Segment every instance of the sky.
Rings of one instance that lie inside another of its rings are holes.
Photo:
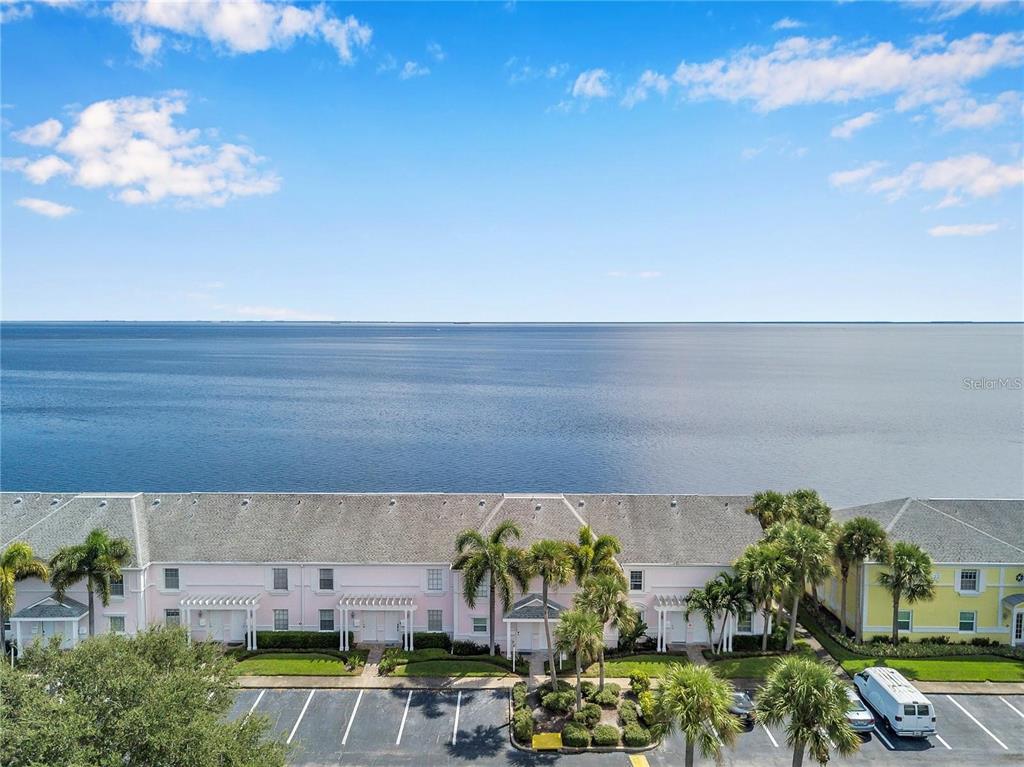
[[[1024,18],[1020,3],[471,3],[59,2],[0,3],[2,317],[6,320],[666,321],[1021,321],[1024,317],[1022,117]]]

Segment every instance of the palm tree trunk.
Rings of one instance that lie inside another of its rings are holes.
[[[549,661],[549,668],[552,691],[557,691],[558,687],[557,682],[557,670],[555,664],[555,654],[551,639],[548,605],[548,583],[545,578],[542,582],[542,589],[543,611],[545,635]]]
[[[495,656],[495,623],[494,619],[495,607],[495,586],[492,572],[490,577],[489,596],[489,655]]]
[[[605,670],[604,647],[602,646],[599,651],[599,691],[603,691],[605,686]]]
[[[863,611],[861,587],[864,581],[863,575],[864,561],[858,563],[858,585],[856,589],[857,598],[856,629],[856,639],[857,643],[863,643],[863,628],[862,615]]]
[[[784,593],[780,592],[776,601],[775,622],[775,626],[781,626],[783,618],[783,607]]]
[[[88,621],[89,635],[90,637],[94,636],[94,604],[93,581],[91,574],[87,579],[88,597]]]
[[[787,634],[786,651],[792,650],[794,644],[798,610],[801,594],[799,589],[794,589],[792,608],[790,616],[790,621]]]
[[[581,709],[582,704],[581,681],[581,665],[579,653],[575,653],[575,660],[576,684],[575,696],[576,700],[576,710],[578,713]]]
[[[6,657],[6,635],[5,628],[6,616],[4,611],[0,608],[0,657]]]
[[[897,647],[899,643],[899,634],[898,621],[899,605],[900,601],[898,591],[893,597],[892,628],[892,644]]]
[[[695,745],[691,739],[687,737],[685,749],[685,767],[693,767],[694,763],[695,749]]]
[[[724,635],[725,635],[730,613],[726,611],[723,619],[722,626],[718,642],[718,648],[715,654],[720,654],[724,648]]]
[[[793,757],[792,762],[792,767],[802,767],[803,759],[804,758],[805,744],[801,741],[797,741],[794,745]]]
[[[846,617],[847,597],[848,572],[842,576],[841,583],[842,588],[841,599],[840,619],[841,623],[841,635],[844,639],[846,636],[847,621]]]
[[[764,605],[764,609],[762,610],[763,622],[762,645],[762,652],[766,652],[768,647],[769,633],[769,620],[771,615],[770,600],[766,598]]]

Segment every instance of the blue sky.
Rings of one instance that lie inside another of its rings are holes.
[[[607,4],[278,4],[252,0],[246,3],[2,4],[2,291],[4,319],[313,319],[419,321],[1022,320],[1022,18],[1019,5],[975,3]]]

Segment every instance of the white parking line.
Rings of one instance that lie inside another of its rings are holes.
[[[407,700],[397,737],[395,742],[397,746],[400,744],[406,721],[411,701],[412,691],[410,691]]]
[[[243,720],[243,722],[249,718],[255,710],[265,693],[267,689],[261,689],[255,701]]]
[[[951,695],[946,695],[947,699],[955,705],[998,744],[1005,750],[1009,750],[1007,746],[958,702]]]
[[[934,736],[947,750],[951,750],[951,748],[948,744],[942,737],[937,734]]]
[[[358,696],[344,734],[342,741],[342,746],[346,745],[348,737],[358,709],[364,690],[360,688]]]
[[[1023,712],[1001,696],[999,696],[999,700],[1003,702],[1012,710],[1024,719],[1024,712]]]
[[[875,726],[873,730],[876,734],[888,748],[890,750],[895,750],[892,744],[882,733],[879,727]]]
[[[291,743],[297,730],[312,699],[316,689],[311,689],[297,720],[294,725],[286,741],[287,745]]]
[[[768,728],[763,724],[761,725],[771,742],[774,748],[778,748],[778,744],[776,740]]]
[[[457,706],[454,721],[452,741],[452,746],[456,745],[461,703],[461,691],[458,691]]]

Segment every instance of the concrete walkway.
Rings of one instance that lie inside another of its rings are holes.
[[[379,644],[374,644],[369,650],[367,659],[361,672],[361,677],[366,678],[377,678],[379,675],[379,664],[382,658],[385,647]]]

